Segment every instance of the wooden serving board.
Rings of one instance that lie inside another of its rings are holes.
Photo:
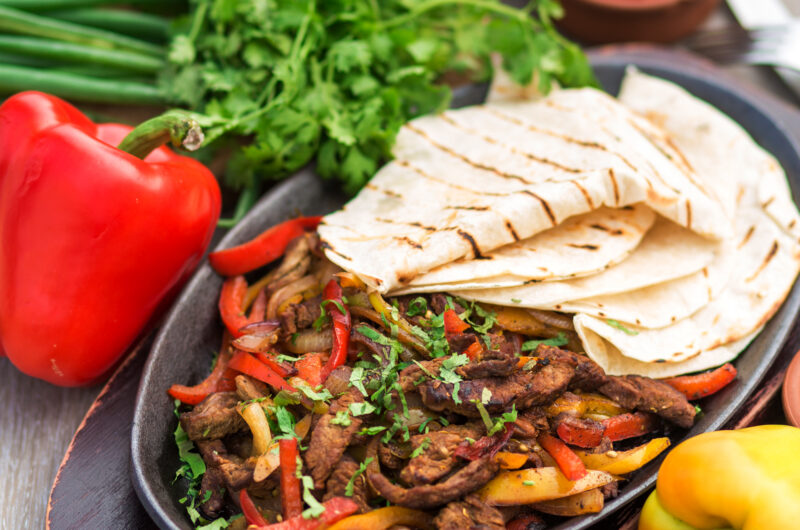
[[[155,527],[134,492],[130,478],[130,437],[133,409],[142,369],[152,341],[152,334],[140,342],[104,387],[77,430],[61,465],[50,493],[46,523],[47,529],[58,530],[76,528],[123,528],[138,529]],[[795,328],[778,358],[759,389],[726,427],[737,428],[758,423],[766,415],[770,422],[784,422],[778,393],[791,358],[800,346],[800,328]],[[589,55],[613,54],[619,58],[661,60],[672,65],[679,61],[689,69],[710,72],[741,88],[742,83],[721,72],[711,64],[685,53],[637,45],[605,47],[594,50]],[[800,146],[800,112],[761,89],[742,87],[753,93]],[[595,528],[618,528],[635,529],[639,511],[645,499],[641,497]]]

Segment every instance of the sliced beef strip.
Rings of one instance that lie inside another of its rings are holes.
[[[208,469],[214,468],[218,471],[223,481],[230,491],[238,490],[244,487],[248,487],[253,481],[253,475],[255,464],[255,459],[242,459],[237,456],[229,454],[225,446],[220,439],[210,440],[211,441],[201,440],[196,442],[199,451]]]
[[[575,370],[574,376],[570,382],[570,388],[586,391],[592,391],[603,385],[607,381],[607,376],[601,367],[586,356],[566,350],[551,346],[540,344],[537,349],[535,355],[538,357],[571,365]]]
[[[683,394],[666,383],[643,376],[633,375],[625,376],[608,376],[607,382],[599,388],[599,392],[616,401],[623,407],[648,412],[654,413],[684,428],[688,428],[693,425],[696,411]]]
[[[488,505],[475,495],[468,495],[463,501],[451,502],[441,510],[434,520],[434,524],[438,530],[505,530],[505,523],[502,513],[494,507]]]
[[[279,316],[283,329],[288,336],[300,330],[309,328],[321,314],[321,295],[295,304],[290,304]]]
[[[372,326],[365,323],[362,323],[357,325],[353,325],[350,335],[349,350],[349,354],[355,354],[366,351],[367,355],[364,358],[369,361],[374,362],[379,359],[382,366],[389,364],[391,347],[379,344],[360,332],[357,328],[365,327],[369,328],[377,333],[382,334],[379,330]]]
[[[235,392],[217,392],[210,395],[191,410],[180,415],[180,423],[190,439],[194,441],[214,439],[218,439],[246,428],[246,423],[235,408],[240,399]]]
[[[485,352],[479,362],[471,362],[465,365],[456,368],[455,372],[465,379],[480,379],[490,377],[506,377],[515,371],[519,360],[512,354],[500,351],[492,351]]]
[[[398,380],[403,392],[411,392],[416,390],[420,383],[430,379],[429,374],[438,375],[441,367],[446,357],[441,357],[435,359],[422,361],[412,364],[400,371],[398,376]]]
[[[391,441],[387,443],[381,443],[378,448],[378,456],[381,465],[387,468],[395,470],[401,468],[409,457],[411,453],[410,445],[406,444],[401,445]]]
[[[313,428],[308,448],[304,455],[306,464],[317,488],[322,488],[327,479],[362,425],[362,420],[358,417],[350,416],[350,424],[346,426],[330,423],[339,411],[347,410],[351,403],[363,402],[363,397],[358,390],[352,388],[331,404],[327,413],[321,416]]]
[[[326,482],[326,491],[323,497],[323,502],[334,497],[345,497],[347,485],[351,479],[358,471],[359,465],[353,458],[348,455],[344,455]],[[368,491],[365,477],[362,472],[353,482],[353,494],[350,498],[360,507],[358,513],[363,513],[372,510],[368,503]]]
[[[435,293],[430,297],[429,307],[438,315],[442,314],[448,307],[448,303],[447,296],[441,293]],[[457,314],[462,314],[466,309],[458,303],[454,298],[453,301],[453,306]]]
[[[201,485],[199,499],[205,499],[207,494],[209,496],[206,501],[201,503],[199,508],[203,515],[212,520],[220,516],[225,507],[225,496],[226,486],[223,475],[219,469],[215,467],[209,467],[203,475]]]
[[[424,404],[434,411],[446,410],[470,417],[479,417],[480,413],[474,404],[474,400],[482,400],[484,389],[491,391],[491,396],[484,406],[488,412],[495,414],[505,411],[514,405],[519,412],[532,406],[550,403],[565,390],[574,372],[573,368],[567,364],[555,362],[541,362],[531,371],[520,370],[506,377],[493,377],[459,382],[458,396],[461,403],[456,403],[453,399],[454,384],[437,380],[424,382],[419,387]]]
[[[411,508],[424,509],[442,505],[459,498],[480,488],[495,476],[500,466],[492,458],[487,456],[471,462],[443,481],[433,485],[425,485],[406,488],[394,484],[371,463],[367,471],[367,479],[372,486],[379,494],[392,503]]]
[[[265,383],[249,377],[245,375],[237,375],[235,378],[236,392],[241,401],[246,401],[260,399],[266,397],[269,391]]]
[[[412,450],[417,449],[425,444],[422,453],[412,458],[400,473],[400,478],[404,483],[414,486],[433,483],[450,473],[460,461],[455,455],[455,450],[466,438],[479,439],[485,432],[485,428],[475,423],[471,423],[464,425],[452,425],[445,427],[438,431],[425,434],[418,434],[411,437]]]
[[[518,413],[517,421],[515,423],[515,429],[518,437],[528,439],[536,439],[540,433],[549,431],[549,422],[543,409],[539,407],[532,407]]]

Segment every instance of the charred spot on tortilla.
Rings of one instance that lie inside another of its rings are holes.
[[[665,363],[668,361],[664,359],[657,359],[653,362],[658,363]]]
[[[743,246],[747,243],[754,232],[757,226],[753,225],[748,229],[744,237],[737,247],[737,248],[741,248]]]
[[[403,126],[420,136],[437,149],[453,157],[458,159],[475,168],[492,173],[503,178],[517,180],[526,184],[532,185],[537,183],[528,180],[521,176],[503,172],[498,169],[475,161],[466,156],[456,152],[434,140],[423,131],[408,123]]]
[[[794,227],[796,223],[796,219],[793,219],[789,222],[788,227],[790,229],[794,228]]]
[[[343,259],[347,261],[354,261],[349,257],[336,250],[329,242],[323,240],[320,243],[320,248],[331,252],[335,254]]]
[[[569,181],[577,187],[584,197],[590,209],[594,209],[595,207],[592,199],[590,195],[586,189],[576,180]]]
[[[774,201],[775,197],[773,196],[762,203],[762,205],[761,205],[763,209],[767,209],[772,202]]]
[[[472,235],[467,232],[460,229],[461,228],[456,228],[455,230],[458,235],[463,239],[469,243],[472,249],[474,259],[488,259],[483,256]]]
[[[621,207],[618,209],[630,211],[634,209],[635,208],[631,205],[626,205]]]
[[[521,241],[520,240],[520,239],[510,220],[506,220],[505,225],[508,230],[512,236],[515,242]]]
[[[685,201],[686,209],[686,217],[687,215],[686,223],[686,227],[689,229],[693,228],[692,227],[692,212],[691,203],[688,199]]]
[[[371,183],[366,183],[365,188],[379,192],[391,197],[399,199],[403,199],[402,195],[392,190],[378,187]]]
[[[511,194],[509,193],[503,193],[491,192],[483,190],[478,190],[458,185],[452,182],[435,177],[429,174],[405,160],[395,160],[394,163],[400,166],[411,170],[427,180],[430,180],[451,188],[463,191],[477,195],[486,196],[505,197]]]
[[[558,223],[548,203],[541,197],[533,192],[529,190],[523,190],[520,192],[533,197],[539,201],[541,205],[548,217],[552,225],[552,226],[556,226]]]
[[[446,209],[460,210],[477,211],[486,211],[490,210],[490,206],[463,206],[455,205],[453,206],[445,206]]]
[[[580,249],[591,250],[591,251],[598,250],[599,247],[597,245],[589,244],[582,244],[568,243],[567,245],[574,248]]]
[[[614,194],[615,205],[619,205],[619,191],[617,182],[613,168],[608,168],[608,175],[611,181],[613,186]]]
[[[388,224],[401,224],[418,228],[428,232],[435,232],[438,230],[434,227],[426,226],[416,221],[410,222],[395,221],[395,220],[383,218],[379,218],[375,218],[376,221]]]
[[[409,237],[405,236],[394,236],[393,239],[405,243],[414,248],[420,250],[422,250],[422,245],[410,239]]]
[[[779,248],[779,244],[777,240],[774,240],[767,254],[760,265],[754,273],[749,277],[745,281],[749,283],[753,280],[765,269],[768,264],[777,253]]]

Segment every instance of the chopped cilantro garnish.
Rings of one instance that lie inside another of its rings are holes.
[[[568,342],[568,338],[564,332],[559,332],[557,336],[549,339],[527,341],[522,344],[521,351],[535,351],[539,345],[544,345],[556,347],[565,346]]]
[[[295,418],[289,410],[282,406],[275,406],[274,411],[279,430],[283,435],[291,437],[296,437],[295,428]]]
[[[487,435],[491,436],[503,429],[505,424],[515,422],[517,419],[517,412],[515,406],[516,405],[512,405],[512,411],[503,413],[500,418],[497,419],[487,433]]]
[[[369,403],[365,402],[357,402],[349,404],[349,408],[350,413],[354,416],[360,416],[370,414],[376,411],[376,407]]]
[[[370,426],[372,427],[367,427],[360,430],[358,434],[363,436],[364,435],[371,436],[377,434],[386,430],[386,426]]]
[[[361,474],[365,472],[369,464],[374,460],[370,457],[360,464],[358,469],[350,478],[348,482],[345,487],[345,495],[348,497],[352,497],[354,494],[355,481]]]
[[[273,403],[277,406],[282,406],[295,405],[301,403],[300,395],[296,392],[290,392],[282,390],[277,393],[273,399]]]
[[[409,317],[419,315],[424,315],[427,311],[427,303],[426,299],[420,296],[411,300],[408,306],[407,314]]]
[[[352,371],[349,380],[349,384],[357,389],[361,392],[364,397],[367,397],[368,395],[363,383],[364,373],[364,366],[356,366]]]
[[[329,421],[333,425],[338,425],[344,427],[350,426],[352,424],[348,410],[344,409],[346,410],[341,410],[337,412],[334,418]]]
[[[428,425],[432,420],[433,422],[434,418],[430,417],[424,420],[422,424],[421,423],[418,429],[419,433],[427,433],[429,429],[428,430]]]
[[[478,400],[472,400],[472,402],[476,407],[485,426],[488,433],[493,427],[493,423],[490,416],[483,403]]]
[[[414,458],[422,454],[430,445],[433,441],[427,436],[420,444],[411,454],[411,458]]]
[[[315,390],[301,379],[297,378],[293,382],[298,390],[300,390],[305,396],[314,401],[327,401],[333,398],[332,394],[325,388],[321,385]]]
[[[639,334],[639,332],[628,328],[618,321],[613,319],[606,319],[606,323],[610,326],[620,330],[624,332],[625,334],[633,336]]]
[[[523,301],[522,300],[517,298],[512,298],[511,301],[512,303],[519,304]]]
[[[318,518],[324,513],[325,507],[313,496],[314,484],[313,480],[310,476],[302,475],[301,478],[301,483],[303,488],[302,497],[304,501],[309,507],[301,513],[304,519]]]
[[[534,481],[528,480],[526,480],[521,483],[525,486],[533,486],[535,485]]]

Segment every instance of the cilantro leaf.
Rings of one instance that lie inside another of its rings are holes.
[[[568,338],[564,332],[559,332],[557,336],[553,338],[541,340],[531,340],[523,343],[521,349],[523,351],[535,351],[540,344],[556,347],[565,346],[568,342]]]
[[[606,319],[606,323],[610,326],[620,330],[624,332],[625,334],[633,336],[639,334],[639,332],[628,328],[618,321],[613,319]]]

